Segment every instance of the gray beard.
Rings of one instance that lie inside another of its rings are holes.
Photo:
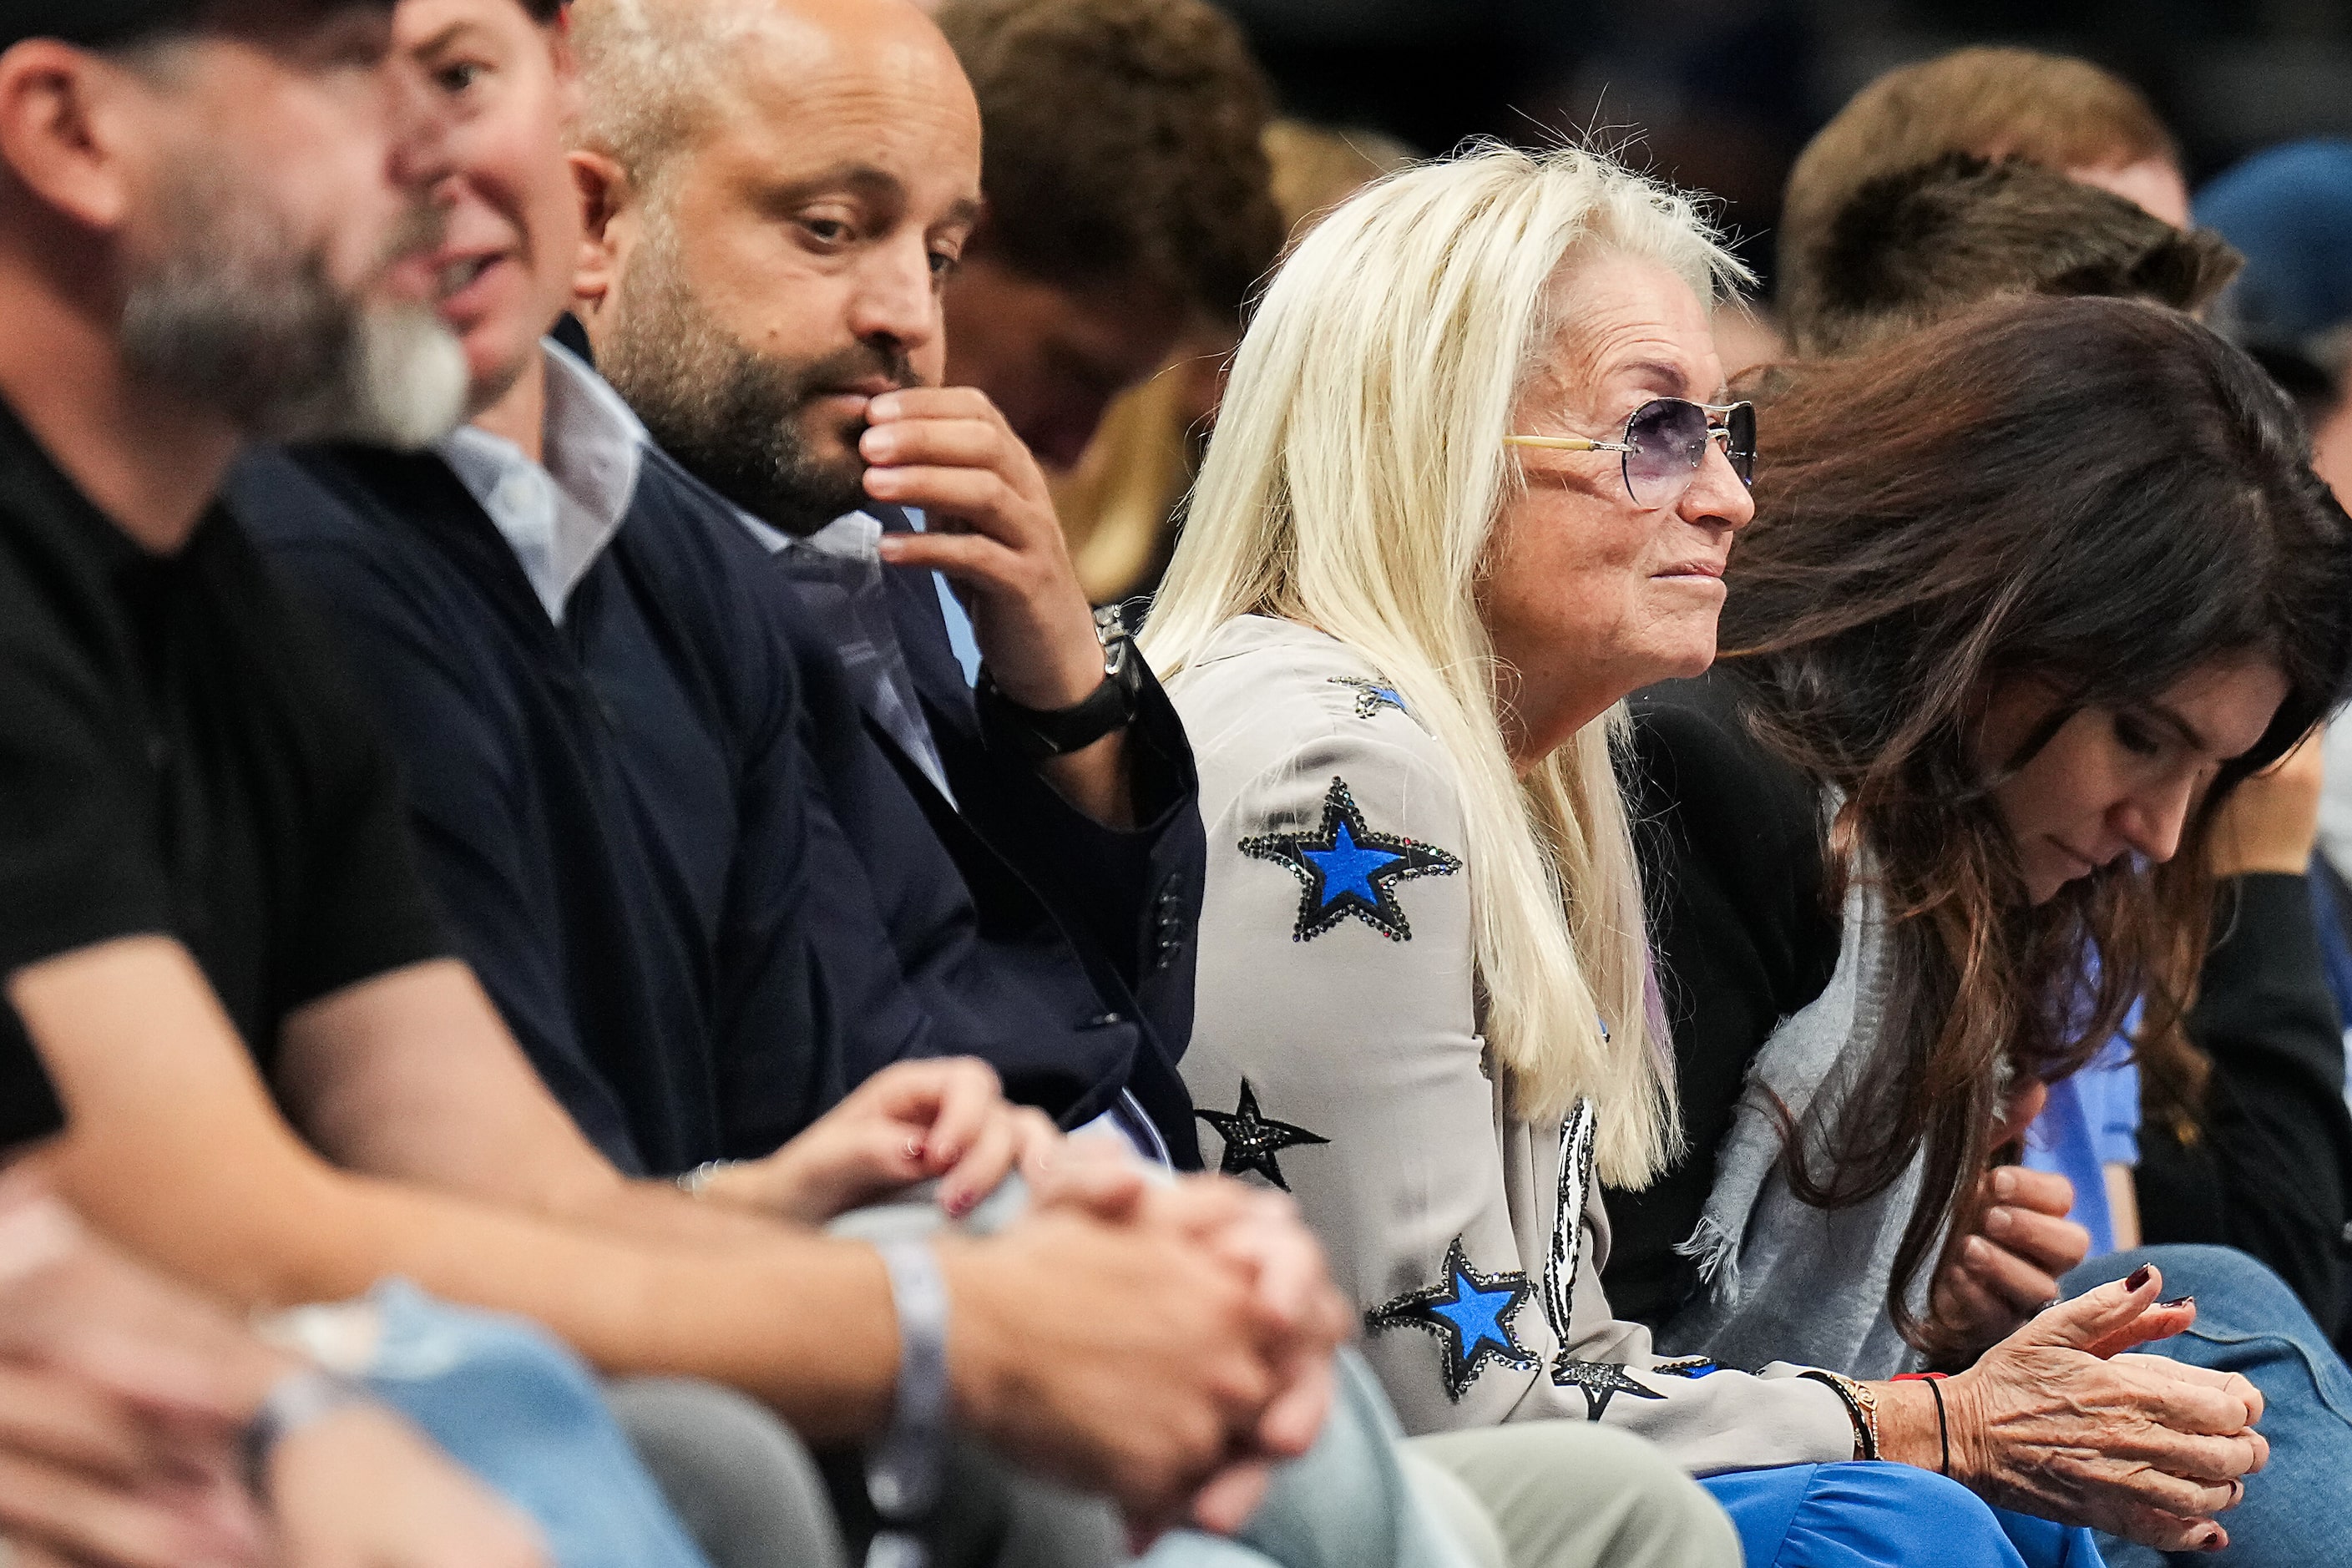
[[[445,435],[463,416],[468,375],[462,347],[427,307],[373,306],[334,285],[320,250],[302,247],[248,195],[213,171],[191,172],[166,216],[162,259],[133,276],[127,291],[120,334],[126,363],[141,378],[221,412],[249,439],[285,442],[347,440],[414,450]]]
[[[785,531],[804,536],[869,503],[863,489],[864,464],[854,458],[828,462],[814,456],[796,416],[819,390],[879,373],[910,387],[919,382],[903,355],[864,346],[814,363],[795,363],[759,353],[729,334],[686,289],[667,225],[649,218],[650,233],[621,279],[615,328],[600,346],[598,369],[631,405],[658,445],[691,472],[745,510]]]

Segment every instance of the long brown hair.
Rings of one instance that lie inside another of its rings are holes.
[[[1881,1047],[1842,1110],[1792,1133],[1786,1170],[1804,1201],[1833,1208],[1875,1196],[1925,1153],[1922,1194],[1901,1238],[1887,1306],[1906,1338],[1924,1342],[1907,1298],[1941,1237],[1973,1226],[1972,1196],[2009,1072],[2053,1079],[2084,1064],[2143,997],[2142,1055],[2150,1063],[2195,1059],[2181,1032],[2206,937],[2212,891],[2206,845],[2214,812],[2242,777],[2275,759],[2338,702],[2352,658],[2352,522],[2311,470],[2297,414],[2248,358],[2184,315],[2111,299],[2032,299],[1998,302],[1850,360],[1801,368],[1780,383],[1765,412],[1755,522],[1733,552],[1722,656],[1754,686],[1751,722],[1764,742],[1844,799],[1830,827],[1831,898],[1864,873],[1884,895],[1895,962]],[[2274,661],[2290,689],[2261,743],[2221,770],[2168,863],[2112,866],[2032,906],[1990,791],[2079,711],[2147,703],[2213,658],[2243,653]],[[1990,778],[1972,757],[1970,721],[1993,687],[2021,677],[2050,682],[2063,699],[2021,750]],[[2154,1087],[2187,1097],[2198,1087],[2176,1075]]]

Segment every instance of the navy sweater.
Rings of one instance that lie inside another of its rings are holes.
[[[229,501],[272,563],[326,613],[399,756],[425,872],[458,944],[544,1079],[590,1138],[625,1172],[668,1174],[712,1159],[764,1155],[887,1061],[950,1049],[905,983],[860,865],[824,805],[806,752],[799,669],[755,587],[770,567],[714,497],[660,457],[649,455],[630,516],[570,597],[563,626],[551,624],[504,538],[439,458],[339,449],[249,458],[234,479]]]

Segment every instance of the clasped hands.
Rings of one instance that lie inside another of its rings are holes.
[[[1214,1176],[1167,1179],[1105,1136],[1066,1137],[1038,1111],[1005,1103],[994,1071],[976,1059],[930,1059],[892,1065],[767,1160],[719,1171],[707,1194],[814,1225],[933,1179],[946,1217],[961,1218],[1015,1171],[1031,1190],[1028,1210],[994,1238],[941,1237],[954,1301],[950,1348],[960,1417],[1016,1456],[1118,1501],[1140,1541],[1183,1522],[1230,1534],[1255,1512],[1275,1463],[1304,1454],[1319,1432],[1334,1394],[1333,1353],[1353,1320],[1328,1276],[1322,1252],[1287,1198]]]

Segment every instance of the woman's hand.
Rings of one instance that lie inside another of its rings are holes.
[[[2267,1462],[2268,1443],[2253,1427],[2263,1411],[2262,1394],[2246,1379],[2150,1356],[2122,1354],[2136,1345],[2180,1332],[2195,1320],[2194,1302],[2159,1303],[2161,1277],[2149,1267],[2048,1310],[1942,1387],[1950,1415],[1952,1473],[1991,1502],[2072,1524],[2090,1525],[2161,1550],[2219,1550],[2229,1537],[2214,1518],[2243,1499],[2243,1478]],[[1915,1450],[1889,1456],[1934,1466]]]
[[[709,1195],[814,1225],[927,1180],[940,1178],[940,1205],[952,1217],[968,1214],[1016,1168],[1034,1179],[1063,1147],[1062,1134],[1041,1112],[1006,1103],[993,1068],[973,1058],[943,1058],[898,1063],[871,1077],[835,1108],[767,1159],[718,1171],[706,1190]]]
[[[1960,1352],[1969,1359],[2018,1331],[2060,1295],[2059,1278],[2086,1259],[2091,1244],[2088,1230],[2067,1217],[2074,1206],[2074,1188],[2065,1176],[2013,1166],[2000,1166],[1985,1173],[1980,1182],[1982,1214],[1978,1229],[1948,1251],[1934,1285],[1930,1327],[1937,1344]]]

